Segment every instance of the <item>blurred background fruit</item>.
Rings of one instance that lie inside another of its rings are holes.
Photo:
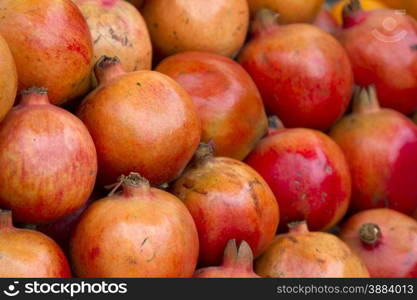
[[[331,11],[332,16],[336,19],[338,24],[342,24],[343,22],[343,10],[344,6],[350,2],[350,0],[341,0],[332,6]],[[360,2],[362,9],[366,11],[378,9],[386,9],[390,7],[386,5],[381,1],[383,0],[360,0]]]
[[[240,160],[244,159],[266,133],[267,129],[267,120],[261,96],[253,80],[239,64],[229,58],[206,52],[184,52],[164,59],[158,66],[156,70],[169,76],[175,80],[189,93],[193,100],[202,123],[202,142],[208,142],[212,140],[215,146],[215,155],[231,157]]]
[[[87,23],[77,6],[71,0],[1,0],[0,5],[0,33],[6,40],[10,48],[17,66],[19,87],[20,91],[36,86],[47,88],[51,103],[56,104],[62,104],[87,92],[90,86],[90,74],[92,66],[93,51],[91,37]]]
[[[168,6],[166,0],[154,0],[150,1],[146,1],[141,11],[147,23],[153,44],[155,56],[160,59],[170,55],[184,51],[206,51],[232,57],[236,54],[242,46],[246,37],[249,21],[249,8],[246,0],[195,0],[191,1],[187,0],[182,0],[170,1]]]
[[[17,72],[15,63],[11,52],[4,38],[0,34],[0,58],[1,56],[0,65],[0,122],[1,122],[7,113],[12,107],[14,103],[17,90]]]
[[[352,250],[347,245],[334,235],[323,232],[310,232],[305,222],[291,224],[289,233],[278,235],[263,255],[258,258],[255,263],[255,269],[256,273],[263,277],[286,278],[351,278],[360,277],[365,278],[370,276],[365,266]]]
[[[324,8],[320,10],[320,11],[313,23],[313,25],[317,26],[328,33],[333,35],[337,33],[340,29],[340,25],[329,11],[328,9]]]
[[[390,209],[381,208],[363,211],[349,218],[342,226],[340,234],[340,238],[350,246],[352,250],[356,252],[365,264],[369,271],[371,276],[376,278],[387,277],[396,278],[417,277],[417,258],[415,254],[417,247],[417,221],[408,216]]]

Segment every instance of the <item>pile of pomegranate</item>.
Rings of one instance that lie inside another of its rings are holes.
[[[330,3],[323,0],[129,0],[0,0],[0,277],[184,278],[339,277],[417,277],[417,1],[397,0],[341,0]]]

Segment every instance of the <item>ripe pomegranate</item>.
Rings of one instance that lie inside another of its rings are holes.
[[[263,139],[248,157],[245,162],[256,170],[265,180],[269,185],[274,193],[279,205],[281,213],[280,231],[286,230],[289,223],[295,221],[306,220],[310,228],[317,231],[330,228],[343,218],[347,210],[351,193],[351,180],[347,163],[341,149],[329,137],[318,131],[300,128],[296,129],[281,129],[270,130],[269,136]]]
[[[209,267],[200,269],[195,272],[193,277],[200,278],[260,278],[257,274],[254,273],[253,268],[253,254],[249,244],[242,240],[238,250],[236,245],[236,241],[233,239],[227,243],[224,254],[223,259],[223,264],[219,267]]]
[[[123,187],[123,192],[110,195],[93,203],[83,214],[75,229],[70,245],[70,249],[74,271],[79,277],[192,277],[198,259],[198,237],[195,225],[189,212],[180,200],[167,192],[150,187],[148,182],[136,173],[132,173],[128,176],[122,176],[120,181]]]
[[[316,18],[313,24],[317,26],[328,33],[333,35],[337,33],[340,29],[340,27],[336,20],[332,15],[327,9],[323,8],[319,13]]]
[[[70,0],[1,0],[0,5],[0,32],[6,40],[12,52],[17,66],[19,86],[19,92],[37,85],[48,88],[51,104],[62,104],[69,100],[86,93],[90,85],[90,74],[92,66],[93,51],[91,37],[86,21],[76,5]]]
[[[249,5],[252,16],[255,16],[258,11],[263,8],[269,9],[279,14],[280,16],[279,20],[281,24],[296,23],[312,23],[322,7],[324,0],[258,0],[248,0]]]
[[[150,69],[152,61],[152,48],[148,31],[144,19],[135,7],[126,1],[118,0],[72,0],[77,4],[87,21],[92,35],[94,52],[94,64],[102,55],[112,56],[116,56],[120,59],[125,71],[130,72],[145,69]]]
[[[351,68],[347,54],[335,38],[315,26],[307,24],[295,24],[278,26],[276,22],[276,16],[270,11],[263,9],[258,12],[257,19],[254,24],[254,37],[244,48],[239,57],[239,61],[252,77],[259,88],[267,109],[269,113],[277,115],[287,127],[305,127],[326,130],[345,112],[351,96],[353,81]]]
[[[348,4],[350,0],[341,0],[336,3],[336,4],[332,6],[331,13],[336,20],[338,25],[339,24],[343,24],[343,8]],[[363,10],[367,11],[379,9],[386,9],[389,7],[382,2],[383,1],[377,0],[360,0],[360,4],[363,9]]]
[[[96,64],[95,73],[100,85],[85,98],[79,110],[78,114],[89,130],[97,148],[99,167],[99,179],[102,184],[113,184],[121,174],[127,174],[132,171],[139,172],[153,184],[158,185],[178,177],[193,155],[199,143],[201,134],[201,125],[191,98],[181,86],[169,77],[158,72],[142,71],[127,73],[123,70],[119,59],[104,57]]]
[[[337,142],[344,152],[350,168],[352,179],[352,189],[351,210],[356,211],[381,207],[388,207],[410,215],[417,207],[417,192],[415,188],[417,181],[417,127],[412,121],[401,114],[390,109],[380,109],[375,90],[372,86],[368,91],[364,89],[355,94],[353,113],[340,121],[330,132],[330,136]]]
[[[156,57],[160,59],[173,54],[186,51],[206,51],[215,53],[226,56],[234,56],[241,48],[245,40],[249,23],[249,11],[247,0],[195,0],[191,1],[187,0],[181,0],[171,1],[168,6],[166,0],[153,0],[151,1],[145,1],[141,11],[147,23],[153,44]]]
[[[369,277],[368,271],[362,262],[350,249],[347,245],[334,235],[323,232],[309,232],[306,222],[300,222],[291,224],[289,233],[278,235],[266,251],[259,257],[255,263],[255,269],[256,273],[263,277],[286,278],[309,278],[313,277],[318,278],[344,278]]]
[[[39,232],[32,230],[14,228],[12,222],[12,215],[11,211],[4,210],[0,210],[0,278],[44,278],[71,277],[70,267],[64,254],[57,244],[45,235]]]
[[[50,237],[68,254],[70,237],[82,214],[93,202],[99,199],[103,198],[102,192],[94,191],[90,197],[87,202],[74,212],[54,222],[46,224],[41,224],[35,227],[37,230],[45,234]]]
[[[97,159],[94,144],[87,130],[80,120],[70,113],[49,103],[46,89],[33,88],[23,92],[20,104],[12,109],[0,125],[0,207],[13,209],[15,220],[30,223],[40,223],[51,222],[75,211],[85,203],[92,192],[95,182],[97,170]]]
[[[250,76],[246,72],[239,64],[229,58],[206,52],[185,52],[167,58],[159,64],[156,70],[170,76],[183,86],[187,92],[191,95],[202,123],[202,139],[205,143],[213,139],[215,146],[215,155],[231,157],[240,160],[246,157],[256,144],[265,134],[267,130],[267,121],[261,96]]]
[[[4,38],[0,34],[0,58],[1,56],[0,65],[0,121],[0,123],[7,113],[12,107],[14,103],[17,89],[17,72],[15,63],[9,48]]]
[[[416,254],[417,244],[417,221],[408,216],[390,209],[381,208],[363,211],[349,218],[343,225],[340,233],[340,237],[351,249],[357,253],[364,263],[369,271],[371,277],[381,278],[382,277],[392,277],[396,278],[411,277],[417,277],[417,258]]]
[[[417,24],[415,20],[408,16],[392,10],[381,10],[363,11],[358,0],[350,0],[349,5],[345,6],[343,30],[340,31],[339,39],[346,49],[351,61],[357,85],[364,87],[375,84],[381,106],[397,110],[408,115],[417,109]]]
[[[230,239],[235,239],[239,243],[244,240],[250,245],[255,257],[262,253],[267,247],[274,237],[279,220],[279,210],[276,199],[268,186],[259,174],[242,162],[230,158],[220,157],[213,157],[212,153],[213,149],[208,144],[202,144],[197,151],[194,161],[179,179],[171,186],[171,192],[183,201],[193,216],[199,234],[200,248],[199,262],[200,266],[216,266],[220,264],[225,246]]]

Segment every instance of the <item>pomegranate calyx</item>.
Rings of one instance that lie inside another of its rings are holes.
[[[51,104],[48,98],[48,89],[43,87],[32,87],[30,88],[22,91],[21,93],[21,97],[20,104],[27,105]]]
[[[353,112],[356,113],[370,113],[375,112],[380,110],[380,106],[378,100],[375,85],[374,87],[373,85],[368,87],[368,89],[365,88],[361,89],[357,89],[354,94],[353,105]]]
[[[99,83],[100,84],[104,84],[108,83],[121,75],[127,73],[123,70],[122,65],[120,60],[117,56],[113,57],[105,56],[105,55],[100,57],[100,58],[97,62],[94,69],[95,74]]]
[[[287,225],[289,229],[289,233],[307,233],[309,232],[308,228],[307,223],[304,219],[303,221],[296,221],[288,223]]]
[[[10,210],[4,210],[0,209],[0,230],[5,229],[9,229],[13,227],[12,218],[12,211]]]
[[[359,0],[350,0],[350,2],[346,4],[343,8],[342,14],[343,22],[343,28],[349,28],[359,23],[363,20],[363,16],[359,16],[355,14],[359,12],[364,12],[362,8],[361,4]]]
[[[253,270],[253,254],[250,246],[246,241],[242,241],[238,249],[235,241],[237,240],[233,239],[228,241],[224,252],[223,265],[224,267],[236,269],[249,271]]]
[[[212,142],[211,141],[208,143],[200,143],[195,153],[193,161],[197,164],[197,165],[205,162],[213,157],[214,150],[214,146]]]
[[[281,129],[285,129],[285,127],[281,120],[276,116],[274,115],[275,116],[270,116],[268,119],[268,127],[271,129],[276,130]]]
[[[279,25],[278,21],[279,17],[279,14],[271,10],[266,8],[259,9],[256,13],[255,19],[252,24],[252,34],[256,36],[268,31],[269,28]]]
[[[120,186],[123,186],[123,190],[125,195],[128,196],[135,192],[137,190],[144,188],[149,189],[150,185],[149,181],[143,177],[138,173],[134,172],[131,172],[128,176],[122,175],[118,178],[118,182],[112,185],[107,186],[108,188],[112,188],[111,192],[107,195],[110,197],[114,195]]]
[[[359,230],[359,236],[361,241],[367,245],[374,246],[376,246],[379,242],[381,238],[382,235],[380,227],[377,225],[372,223],[368,223],[363,225],[362,225],[360,229]]]

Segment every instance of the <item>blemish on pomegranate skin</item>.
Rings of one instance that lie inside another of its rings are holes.
[[[102,0],[102,6],[107,7],[111,7],[115,5],[116,0]]]
[[[90,63],[90,57],[89,59],[87,52],[86,54],[86,49],[82,47],[78,44],[69,44],[67,47],[68,50],[77,52],[78,53],[83,57],[87,65],[88,64]]]
[[[89,256],[91,260],[93,260],[99,256],[100,252],[100,248],[96,247],[95,247],[89,252]]]

